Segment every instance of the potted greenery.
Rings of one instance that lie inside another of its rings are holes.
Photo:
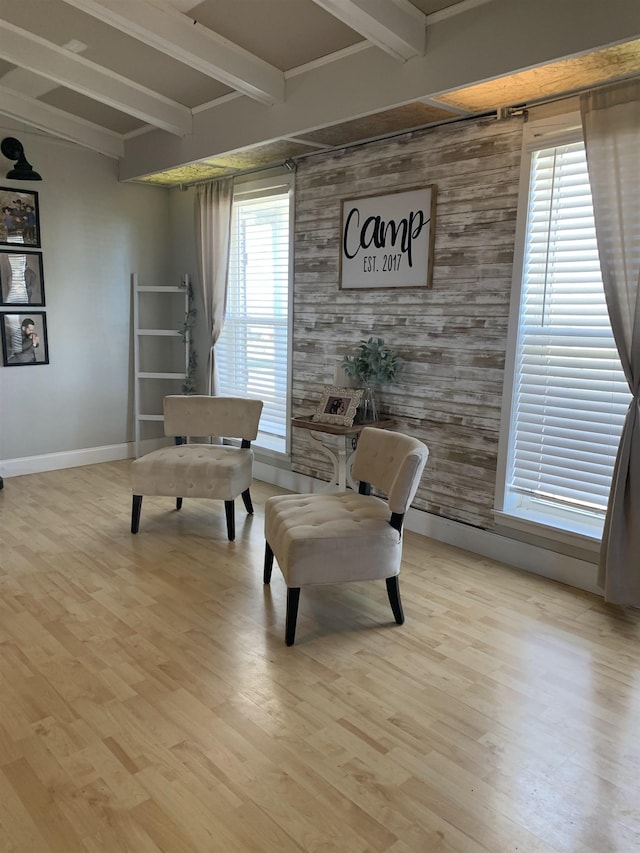
[[[363,391],[362,401],[360,405],[360,422],[368,422],[378,420],[378,413],[375,395],[375,386],[395,380],[400,366],[400,357],[386,345],[383,339],[370,337],[367,341],[362,340],[355,355],[345,357],[342,362],[342,367],[346,375],[362,383]]]

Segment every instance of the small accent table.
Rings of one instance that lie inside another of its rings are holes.
[[[292,426],[308,430],[311,438],[332,462],[333,466],[333,476],[326,489],[344,491],[348,485],[356,491],[358,487],[351,477],[349,464],[357,441],[357,437],[365,427],[369,426],[379,428],[386,429],[392,426],[394,421],[389,418],[367,423],[355,424],[348,426],[321,423],[313,420],[312,416],[300,416],[292,419]],[[338,436],[337,455],[334,451],[335,444],[330,443],[330,436]]]

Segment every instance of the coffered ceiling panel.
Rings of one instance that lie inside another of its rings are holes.
[[[268,0],[237,0],[233,4],[205,1],[190,10],[189,15],[195,20],[283,71],[287,71],[354,45],[362,41],[362,36],[322,10],[313,0],[279,0],[275,3]]]
[[[125,135],[145,127],[145,123],[139,119],[64,87],[58,86],[40,95],[39,100],[69,114],[83,119],[120,134]]]

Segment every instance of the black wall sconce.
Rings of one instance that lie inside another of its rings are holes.
[[[14,168],[9,171],[6,175],[6,179],[33,181],[40,181],[42,178],[39,173],[35,172],[30,164],[25,157],[23,145],[18,139],[11,137],[5,137],[0,144],[0,149],[5,157],[10,160],[15,162]]]

